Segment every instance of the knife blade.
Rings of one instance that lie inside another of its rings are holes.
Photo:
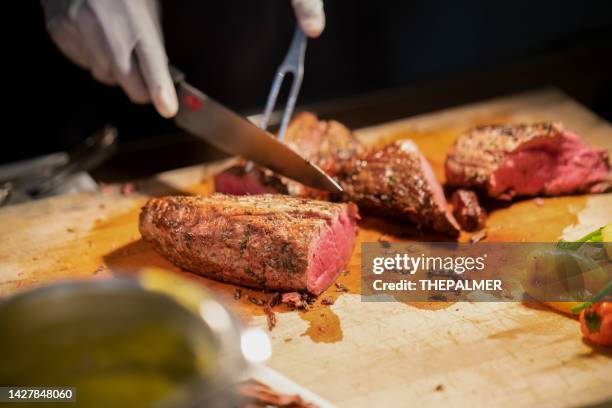
[[[234,112],[217,102],[186,82],[183,74],[175,68],[171,66],[171,74],[176,85],[179,104],[179,110],[174,120],[180,127],[189,132],[204,139],[216,147],[230,154],[237,155],[252,161],[277,173],[311,187],[336,193],[342,192],[340,185],[317,166],[304,158],[288,146],[278,140],[270,134],[262,130]]]

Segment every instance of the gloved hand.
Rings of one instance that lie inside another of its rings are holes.
[[[292,0],[292,4],[297,18],[300,25],[305,34],[309,37],[314,38],[318,37],[324,29],[325,25],[325,17],[322,0]]]
[[[152,101],[158,112],[163,116],[169,118],[176,114],[178,107],[176,92],[169,73],[167,57],[163,43],[157,0],[41,0],[45,13],[47,28],[53,40],[64,54],[75,63],[91,71],[93,77],[105,84],[121,86],[131,100],[137,103],[147,103]]]

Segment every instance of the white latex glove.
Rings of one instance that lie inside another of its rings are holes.
[[[136,103],[153,103],[158,112],[163,116],[169,118],[176,114],[178,107],[176,92],[169,73],[167,57],[163,43],[157,0],[41,0],[45,13],[48,30],[53,40],[64,54],[75,63],[91,71],[93,77],[105,84],[121,86],[131,100]]]
[[[292,0],[292,4],[299,23],[302,29],[308,37],[315,38],[321,34],[325,26],[325,17],[322,0]]]

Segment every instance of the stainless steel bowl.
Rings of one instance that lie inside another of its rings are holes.
[[[193,291],[183,283],[178,289],[179,297],[172,295],[176,288],[165,293],[150,289],[139,279],[119,279],[68,282],[32,290],[7,299],[0,304],[0,349],[3,356],[0,366],[0,383],[4,386],[75,387],[77,406],[183,407],[196,406],[216,407],[233,405],[234,397],[231,385],[249,369],[249,342],[252,337],[267,342],[267,335],[243,329],[236,319],[208,293],[199,288]]]

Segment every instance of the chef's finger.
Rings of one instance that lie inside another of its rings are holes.
[[[325,17],[322,0],[292,0],[292,4],[296,14],[299,23],[305,33],[308,37],[315,38],[319,36],[323,32],[325,25]]]
[[[88,50],[90,57],[90,69],[93,77],[104,84],[111,85],[117,84],[111,68],[111,57],[110,48],[98,21],[89,7],[86,5],[78,10],[79,15],[75,20],[80,34],[83,46]]]
[[[151,95],[150,95],[141,73],[134,55],[132,58],[132,64],[128,73],[121,72],[119,77],[117,80],[125,92],[132,102],[142,104],[151,102]]]
[[[132,55],[130,66],[126,72],[124,69],[115,71],[115,76],[119,84],[133,103],[143,104],[151,102],[151,97],[142,77],[135,55]]]
[[[178,107],[178,102],[175,89],[169,73],[167,60],[165,53],[161,52],[145,41],[137,45],[135,49],[139,68],[152,101],[157,110],[162,117],[170,118],[177,114]]]
[[[141,74],[147,87],[153,103],[160,115],[166,118],[170,118],[176,115],[178,108],[178,101],[174,85],[170,76],[168,65],[167,57],[160,39],[158,35],[145,36],[136,46],[135,50]]]

